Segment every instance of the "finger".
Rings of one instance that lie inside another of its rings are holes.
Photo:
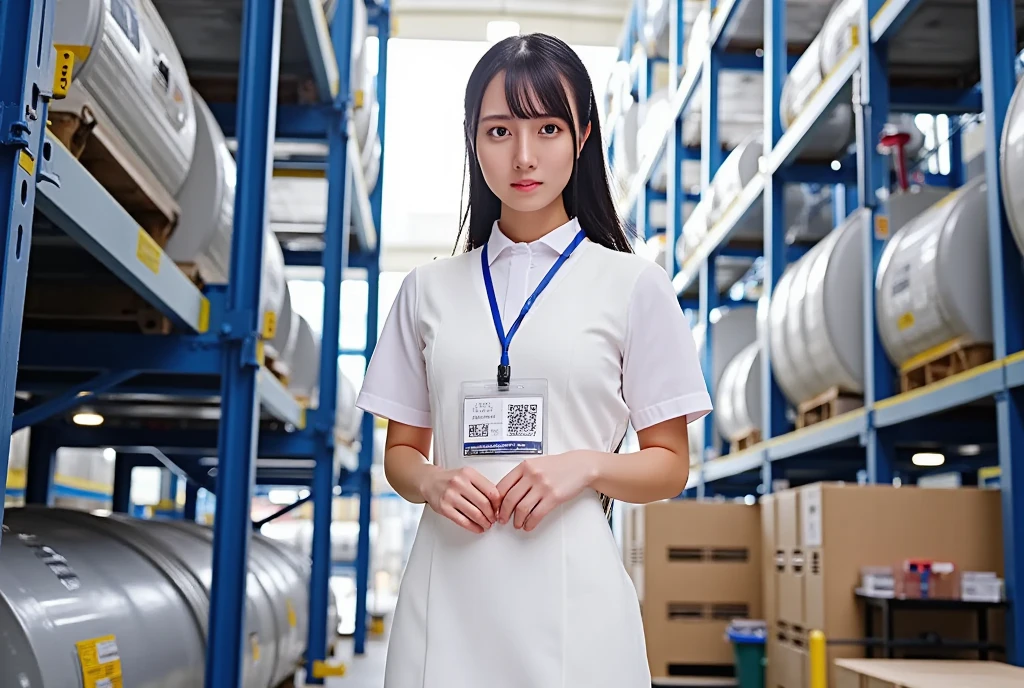
[[[520,463],[502,478],[496,486],[496,490],[499,496],[499,501],[504,500],[509,490],[520,480],[523,475],[524,464]]]
[[[531,489],[524,498],[520,501],[515,510],[514,523],[514,527],[518,529],[523,528],[526,519],[542,500],[541,491],[536,489]]]
[[[489,502],[492,508],[492,517],[499,507],[501,498],[498,488],[489,480],[476,471],[470,471],[471,482]]]
[[[451,505],[446,505],[443,510],[443,515],[453,522],[467,530],[476,534],[482,534],[484,531],[480,526],[473,522]]]
[[[541,500],[539,504],[533,509],[527,517],[524,523],[523,530],[529,532],[538,527],[541,522],[553,509],[556,501],[549,497]]]
[[[499,521],[504,524],[509,522],[512,518],[515,510],[521,501],[530,489],[530,483],[525,480],[520,480],[512,486],[502,499],[499,515]]]
[[[452,506],[458,511],[485,530],[490,527],[491,522],[478,507],[471,502],[465,495],[461,495],[452,500]]]
[[[483,493],[475,484],[470,484],[462,493],[462,497],[466,499],[474,505],[482,514],[487,519],[488,525],[494,523],[495,519],[495,510],[490,498]]]

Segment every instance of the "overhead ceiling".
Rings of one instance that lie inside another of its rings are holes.
[[[556,35],[572,45],[617,45],[631,1],[624,0],[392,0],[392,10],[396,20],[395,30],[398,37],[446,40],[485,40],[487,23],[496,20],[514,21],[518,23],[522,32],[542,31]]]

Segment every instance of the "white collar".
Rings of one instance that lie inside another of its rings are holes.
[[[580,227],[577,219],[573,218],[566,223],[553,230],[537,240],[529,243],[530,248],[541,244],[547,246],[559,254],[564,253],[579,231]],[[488,260],[491,265],[501,252],[521,242],[514,242],[500,230],[498,221],[494,221],[488,242]]]

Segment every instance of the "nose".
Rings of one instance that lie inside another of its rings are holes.
[[[517,142],[516,151],[514,162],[515,169],[519,171],[526,170],[535,169],[537,163],[536,158],[535,145],[529,136],[520,136]]]

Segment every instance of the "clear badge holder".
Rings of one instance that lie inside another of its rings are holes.
[[[548,382],[540,379],[525,379],[511,382],[507,387],[500,387],[495,381],[465,382],[461,388],[461,414],[463,457],[502,457],[518,455],[544,455],[547,451],[547,416]]]

